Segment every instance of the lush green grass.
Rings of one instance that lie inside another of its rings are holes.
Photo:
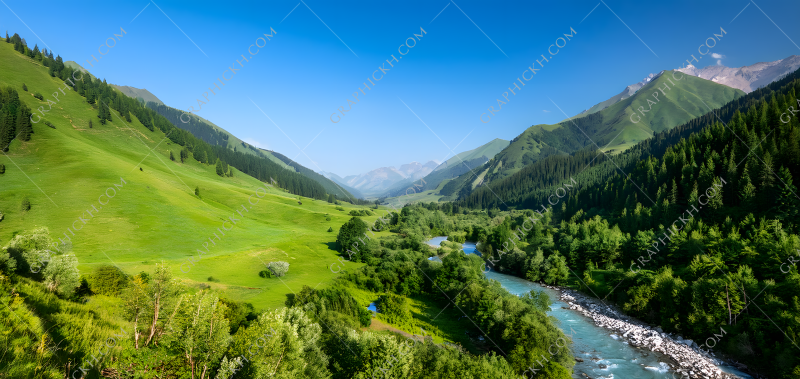
[[[82,274],[99,265],[114,263],[128,273],[151,272],[156,262],[166,261],[187,285],[197,285],[212,276],[220,281],[211,284],[233,299],[251,301],[257,308],[282,306],[288,293],[299,291],[303,285],[321,288],[335,276],[328,267],[336,261],[335,241],[339,226],[349,219],[348,211],[358,207],[342,204],[346,211],[337,211],[333,204],[304,198],[299,206],[297,197],[273,188],[250,209],[248,199],[264,183],[236,171],[232,178],[221,178],[215,174],[214,166],[204,165],[190,159],[185,164],[168,160],[170,150],[178,158],[181,147],[171,143],[160,131],[151,132],[134,118],[132,123],[124,123],[112,109],[113,121],[105,125],[98,123],[97,111],[75,92],[70,91],[63,95],[59,92],[59,101],[44,118],[56,125],[54,130],[40,122],[34,125],[34,133],[30,142],[13,141],[7,155],[0,155],[0,162],[8,168],[0,178],[0,210],[6,217],[0,224],[0,244],[5,245],[14,234],[39,226],[47,226],[54,238],[70,235]],[[46,68],[14,51],[11,44],[0,43],[0,85],[15,87],[24,103],[34,109],[47,105],[31,96],[37,91],[50,99],[61,83],[47,74]],[[269,260],[284,260],[291,264],[289,272],[284,278],[262,279],[257,274]],[[214,231],[221,238],[188,273],[181,272],[180,265],[214,236]],[[120,183],[121,176],[126,182],[113,199],[101,198],[107,205],[100,205],[97,200],[108,188]],[[222,222],[232,215],[241,220],[235,225],[225,224],[229,231],[222,230]],[[29,198],[33,208],[26,212],[19,210],[23,198]],[[242,218],[235,212],[243,205],[249,208]],[[201,199],[193,195],[195,186],[200,187]],[[82,230],[69,233],[73,224]],[[94,128],[88,129],[88,120],[93,120]],[[22,82],[27,85],[29,92],[22,91]],[[373,223],[377,216],[363,218]],[[77,219],[81,216],[87,221],[85,225]],[[92,209],[93,219],[85,212]],[[357,264],[348,262],[347,268]]]
[[[463,317],[463,313],[451,303],[449,307],[446,299],[439,300],[424,296],[416,296],[409,299],[409,306],[413,318],[420,321],[434,326],[439,329],[441,335],[431,337],[435,343],[450,343],[459,344],[474,354],[480,354],[488,351],[482,342],[472,340],[464,331],[468,331],[473,335],[482,334],[471,321]],[[372,302],[377,302],[383,293],[377,293],[358,288],[350,283],[348,290],[360,304],[366,307]],[[412,330],[388,323],[386,320],[380,319],[381,323],[410,334],[422,335],[422,330]],[[430,333],[430,329],[425,332]]]

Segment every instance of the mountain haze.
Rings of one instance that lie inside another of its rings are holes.
[[[701,69],[691,65],[676,70],[687,74],[705,79],[734,88],[739,89],[747,93],[749,93],[789,74],[800,68],[800,55],[794,55],[781,60],[770,62],[761,62],[748,66],[737,68],[731,68],[720,65],[714,65],[705,67]]]
[[[327,178],[336,177],[339,182],[356,189],[367,196],[379,197],[384,195],[385,191],[398,183],[402,181],[412,181],[420,179],[432,172],[439,164],[433,161],[430,161],[424,164],[417,162],[413,162],[401,165],[399,168],[391,167],[383,167],[358,175],[353,175],[342,178],[331,173],[323,173]]]

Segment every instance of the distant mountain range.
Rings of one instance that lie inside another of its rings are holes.
[[[327,172],[321,172],[322,175],[342,185],[350,187],[355,189],[367,196],[378,197],[383,196],[385,191],[394,185],[399,182],[408,180],[410,182],[423,178],[434,170],[439,164],[433,160],[423,164],[416,162],[401,165],[399,168],[392,167],[383,167],[358,175],[351,175],[343,178],[333,173]]]
[[[800,55],[794,55],[781,60],[770,62],[762,62],[751,65],[738,68],[731,68],[720,65],[709,66],[699,69],[694,66],[690,65],[677,71],[705,79],[734,88],[739,89],[747,93],[749,93],[789,74],[800,68]]]

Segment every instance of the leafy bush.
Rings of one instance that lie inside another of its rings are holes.
[[[27,197],[23,199],[21,203],[21,211],[27,211],[31,209],[31,204],[28,198]]]
[[[44,124],[53,129],[56,129],[54,125],[48,121],[46,120],[45,119]]]
[[[39,100],[43,100],[43,96],[40,93],[36,92],[33,94],[35,95],[33,96]]]
[[[338,206],[334,208],[337,210],[342,211],[346,210],[343,208],[344,207]]]
[[[272,272],[268,270],[262,270],[259,272],[259,276],[263,278],[271,278],[272,274]]]
[[[22,85],[22,89],[27,92],[28,90],[27,86],[23,83]]]
[[[87,279],[91,292],[111,296],[118,296],[123,289],[127,286],[129,280],[128,276],[117,267],[112,265],[101,265],[95,269],[93,273],[89,275]]]
[[[268,265],[268,269],[275,275],[279,277],[285,276],[288,271],[289,267],[289,263],[282,261],[278,261],[276,262],[270,262]]]
[[[333,232],[333,231],[332,227],[328,227],[330,228],[326,231],[329,232]],[[0,220],[2,220],[2,215],[0,212]]]
[[[6,168],[4,164],[0,164],[0,174],[4,174]]]
[[[79,285],[79,280],[80,276],[77,268],[78,260],[73,254],[65,254],[52,257],[43,272],[44,279],[44,283],[48,290],[58,293],[65,296],[70,296]]]

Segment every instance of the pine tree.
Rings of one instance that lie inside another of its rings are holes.
[[[27,86],[23,83],[22,85],[22,89],[27,92],[28,90]]]
[[[0,174],[4,174],[5,172],[6,168],[4,164],[0,164]]]
[[[195,190],[195,194],[197,197],[201,197],[200,196],[199,186],[196,186]]]
[[[93,128],[92,120],[89,120],[89,124],[88,126],[89,128]]]
[[[740,179],[739,194],[740,201],[742,206],[746,212],[752,212],[755,204],[754,203],[756,192],[756,188],[752,183],[750,178],[748,165],[750,164],[746,162],[744,168],[742,171],[742,175]]]
[[[216,167],[216,171],[217,175],[221,176],[225,175],[224,174],[222,163],[223,162],[218,159],[217,158]]]
[[[793,185],[793,179],[791,174],[787,168],[781,166],[778,172],[780,190],[775,203],[774,211],[776,215],[776,218],[790,225],[797,225],[798,223],[797,217],[799,212],[800,204],[797,197],[798,192],[797,188]]]
[[[171,161],[175,161],[175,158],[173,153],[170,149],[170,159]]]
[[[98,116],[97,116],[100,120],[101,124],[105,125],[106,121],[106,114],[107,110],[105,105],[103,99],[99,99],[98,110]]]
[[[763,161],[759,175],[759,199],[760,209],[767,210],[772,207],[774,199],[774,185],[775,179],[773,175],[772,160],[771,156],[768,151],[763,157]]]

